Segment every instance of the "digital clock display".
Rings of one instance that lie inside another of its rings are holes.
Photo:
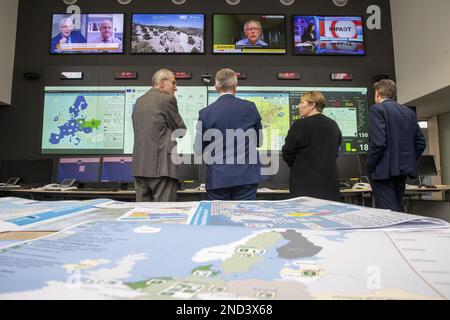
[[[174,75],[175,75],[175,79],[192,79],[192,73],[190,72],[175,72]]]
[[[243,80],[247,79],[247,73],[241,72],[237,72],[236,71],[237,77],[239,80]]]
[[[350,73],[331,73],[330,77],[332,81],[351,81],[353,79],[353,75]]]
[[[300,73],[292,72],[285,72],[281,73],[277,73],[279,74],[277,76],[279,80],[300,80]]]
[[[60,79],[63,80],[82,80],[83,78],[83,72],[62,72],[60,75]]]
[[[133,80],[138,78],[138,76],[137,72],[126,71],[122,71],[120,72],[115,72],[114,74],[114,78],[117,79],[127,79],[127,80],[131,79]]]

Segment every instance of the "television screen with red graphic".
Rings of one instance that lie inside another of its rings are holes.
[[[307,55],[365,55],[363,27],[363,17],[324,16],[293,16],[294,34],[294,54]]]

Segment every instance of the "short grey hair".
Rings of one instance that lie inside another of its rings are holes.
[[[383,79],[374,84],[374,90],[379,92],[380,96],[385,99],[395,99],[397,96],[397,87],[396,83],[392,80],[388,79]]]
[[[73,25],[73,22],[71,18],[70,17],[68,18],[64,18],[60,20],[60,22],[59,26],[61,27],[68,22],[70,22],[71,25]]]
[[[221,69],[221,70],[217,72],[215,80],[215,82],[217,90],[221,92],[233,90],[236,85],[237,87],[238,80],[237,75],[233,70],[229,69]]]
[[[260,21],[252,19],[252,20],[247,21],[244,26],[244,30],[247,30],[248,25],[253,22],[254,23],[258,24],[259,29],[263,30],[262,29],[262,26]]]
[[[101,28],[104,24],[106,24],[107,23],[111,25],[112,26],[113,26],[113,22],[111,20],[105,19],[107,20],[103,20],[100,25]]]
[[[152,78],[152,82],[153,86],[158,86],[160,82],[173,76],[174,78],[174,75],[172,71],[168,69],[161,69],[157,71],[156,71]]]

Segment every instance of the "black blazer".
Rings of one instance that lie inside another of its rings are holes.
[[[295,197],[306,196],[333,201],[339,201],[340,197],[339,178],[336,160],[342,139],[342,134],[336,122],[321,114],[295,121],[288,133],[285,143],[282,149],[282,156],[291,169],[290,182],[290,189],[291,195]]]
[[[313,42],[317,41],[317,38],[315,33],[304,33],[301,38],[301,42],[303,43],[308,42]]]
[[[385,180],[395,176],[408,176],[413,178],[417,176],[417,171],[416,167],[417,161],[424,151],[426,147],[426,142],[424,137],[418,124],[416,115],[412,110],[389,99],[381,103],[373,105],[369,111],[369,152],[366,165],[367,172],[370,179],[375,180]]]

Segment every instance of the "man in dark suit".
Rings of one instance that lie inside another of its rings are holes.
[[[137,202],[174,202],[177,198],[177,190],[178,176],[177,167],[172,158],[172,153],[176,153],[176,141],[172,138],[174,131],[181,132],[177,137],[182,137],[186,132],[186,126],[178,111],[177,101],[174,95],[176,88],[176,81],[173,73],[166,69],[161,69],[155,73],[152,80],[153,88],[143,96],[138,99],[134,108],[132,116],[134,133],[133,174],[135,178],[136,198]]]
[[[262,128],[261,117],[254,103],[235,97],[238,82],[236,73],[229,69],[224,69],[217,72],[215,89],[220,95],[218,100],[199,112],[199,120],[194,148],[197,155],[202,154],[207,165],[206,188],[209,200],[255,200],[256,196],[258,183],[262,181],[260,163],[258,157],[257,148],[263,144],[260,135]]]
[[[66,44],[70,44],[85,43],[87,42],[86,38],[82,35],[80,31],[73,31],[74,26],[71,18],[63,18],[60,22],[60,33],[53,38],[51,42],[51,53],[56,53],[60,51],[61,45]]]
[[[407,177],[416,177],[417,173],[416,164],[426,147],[426,142],[417,121],[415,113],[410,109],[394,101],[397,95],[397,89],[395,81],[384,79],[374,85],[376,104],[370,108],[369,113],[370,136],[369,152],[366,165],[367,172],[372,186],[373,194],[377,208],[398,211],[403,211],[403,199]]]

